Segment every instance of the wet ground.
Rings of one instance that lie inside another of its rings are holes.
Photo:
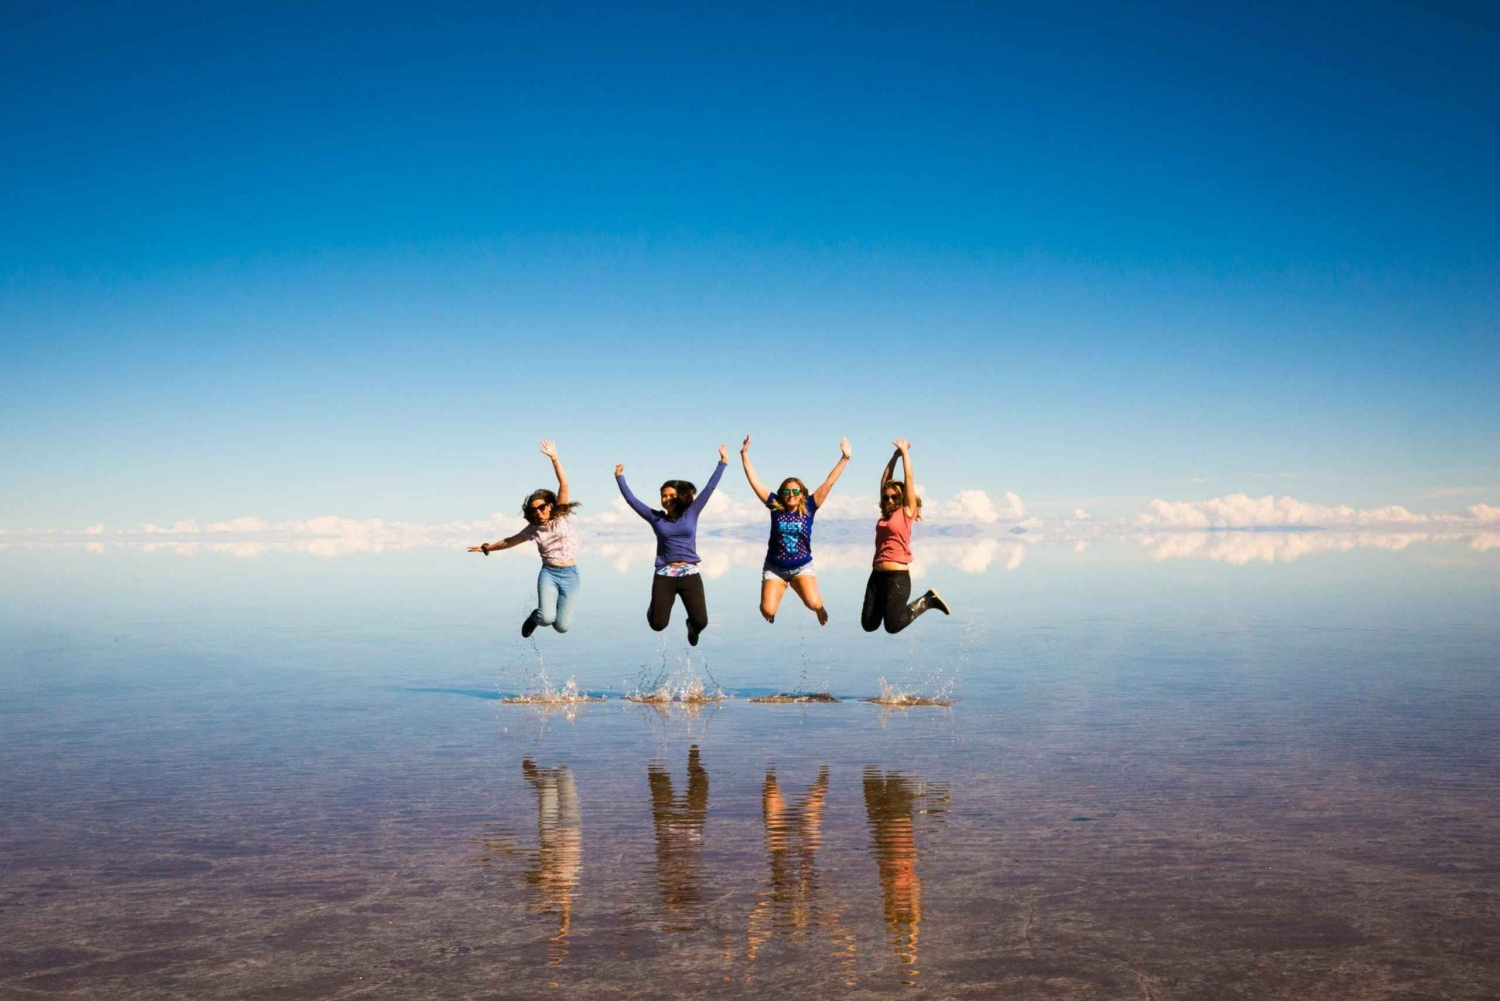
[[[830,673],[839,704],[752,704],[758,690],[718,659],[729,700],[704,705],[581,703],[560,707],[502,703],[521,689],[482,669],[417,670],[415,645],[367,678],[317,647],[315,671],[296,658],[306,639],[156,644],[148,628],[109,639],[36,628],[8,641],[0,785],[0,997],[149,998],[879,996],[1087,998],[1494,998],[1500,991],[1500,748],[1494,637],[1485,629],[1389,620],[1352,626],[1273,617],[1223,629],[1203,622],[1023,621],[969,646],[956,706],[895,708],[864,703],[892,667],[847,660]]]

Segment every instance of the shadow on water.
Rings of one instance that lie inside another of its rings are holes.
[[[697,913],[702,900],[701,885],[702,853],[709,794],[709,775],[702,765],[698,745],[691,745],[688,752],[686,793],[680,796],[675,793],[671,774],[658,762],[649,763],[648,773],[656,847],[658,883],[665,916],[663,931],[694,931],[697,927]]]

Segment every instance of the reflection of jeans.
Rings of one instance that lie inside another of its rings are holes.
[[[537,580],[538,606],[531,616],[539,626],[552,626],[559,634],[569,630],[572,614],[571,599],[580,587],[580,578],[577,566],[555,567],[543,564]]]

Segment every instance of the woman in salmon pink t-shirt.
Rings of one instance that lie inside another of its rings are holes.
[[[872,572],[867,584],[860,623],[865,631],[872,632],[884,625],[886,631],[893,634],[901,631],[915,618],[932,607],[948,615],[951,610],[935,590],[930,589],[917,599],[909,602],[911,587],[909,565],[912,560],[910,539],[913,522],[921,519],[921,499],[915,494],[909,442],[899,438],[894,442],[896,450],[881,476],[881,517],[876,526],[876,550]],[[891,479],[898,457],[903,465],[904,481]]]

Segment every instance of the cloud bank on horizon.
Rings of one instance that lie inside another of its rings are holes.
[[[1288,562],[1307,555],[1367,548],[1399,551],[1418,543],[1466,540],[1476,552],[1500,549],[1500,508],[1479,502],[1459,512],[1415,513],[1398,504],[1365,509],[1302,502],[1292,497],[1230,495],[1198,501],[1153,500],[1132,519],[1099,520],[1079,507],[1066,514],[1037,516],[1010,490],[995,501],[984,490],[966,489],[943,501],[927,498],[925,502],[914,573],[939,565],[979,574],[997,565],[1013,571],[1023,563],[1027,547],[1040,543],[1066,544],[1081,552],[1098,541],[1133,539],[1145,546],[1154,560],[1203,559],[1232,564]],[[0,531],[0,548],[80,545],[97,552],[110,545],[188,555],[220,553],[244,558],[284,551],[326,557],[428,548],[458,549],[514,534],[525,525],[520,516],[495,513],[486,518],[430,524],[327,516],[272,522],[253,516],[201,523],[197,519],[117,529],[100,522],[74,531]],[[762,504],[723,489],[714,494],[701,517],[704,572],[716,578],[734,567],[760,565],[767,514]],[[872,526],[879,513],[874,496],[835,495],[819,512],[818,564],[834,571],[868,565]],[[588,555],[605,558],[621,574],[654,558],[654,543],[648,530],[618,497],[605,512],[575,514]]]

